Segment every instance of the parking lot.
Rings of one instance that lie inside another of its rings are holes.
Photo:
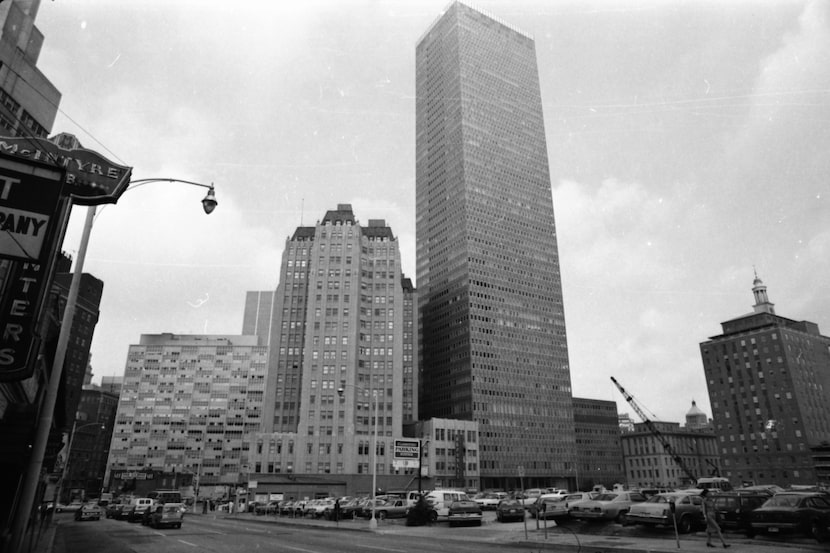
[[[538,521],[528,515],[524,522],[498,522],[494,511],[484,511],[482,525],[450,527],[446,521],[441,521],[425,527],[407,527],[405,519],[391,519],[379,521],[378,527],[380,532],[407,533],[444,533],[486,541],[526,541],[556,545],[585,546],[588,541],[597,540],[603,543],[615,543],[644,542],[662,548],[676,548],[676,537],[673,529],[621,524],[611,521],[583,521],[565,517],[558,520]],[[827,551],[827,546],[805,537],[788,536],[779,538],[757,537],[750,539],[741,533],[725,532],[726,540],[744,550],[761,547],[765,550]],[[244,514],[228,515],[221,512],[220,516],[232,516],[253,520],[338,527],[347,530],[359,530],[368,529],[368,522],[365,518],[347,519],[337,522],[307,517]],[[678,536],[681,544],[701,546],[705,549],[705,533],[702,529]]]

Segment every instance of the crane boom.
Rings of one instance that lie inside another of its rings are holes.
[[[697,483],[697,477],[686,465],[678,454],[674,450],[669,442],[666,438],[648,417],[633,396],[624,389],[612,375],[611,380],[638,415],[646,426],[659,441],[664,449],[691,480],[692,485]]]

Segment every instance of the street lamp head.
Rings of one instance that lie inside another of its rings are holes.
[[[208,193],[202,201],[203,208],[206,214],[211,214],[216,207],[218,203],[215,196],[214,186],[211,183]]]
[[[339,397],[343,397],[344,391],[345,391],[344,388],[340,387],[342,388],[338,388],[337,392],[339,396]]]

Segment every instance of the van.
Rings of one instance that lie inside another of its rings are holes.
[[[728,479],[723,477],[702,477],[697,480],[697,488],[702,489],[707,489],[713,492],[724,491],[732,491],[733,487]]]
[[[143,511],[149,507],[152,507],[154,504],[154,499],[147,497],[141,498],[135,498],[131,501],[130,505],[135,506],[137,511]]]
[[[466,493],[461,490],[445,489],[429,491],[423,495],[430,506],[430,519],[433,523],[441,517],[447,517],[449,514],[449,508],[452,503],[458,501],[471,501]]]

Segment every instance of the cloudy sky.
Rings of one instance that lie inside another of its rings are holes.
[[[574,395],[617,401],[620,411],[634,414],[608,378],[614,375],[656,419],[681,421],[693,400],[711,414],[698,343],[720,332],[720,322],[752,311],[754,267],[765,283],[779,315],[816,322],[830,334],[830,6],[822,1],[480,0],[474,5],[535,36],[542,91],[561,264]],[[299,224],[311,225],[337,203],[351,203],[358,219],[385,218],[399,238],[405,272],[415,278],[414,45],[447,4],[447,0],[391,0],[265,1],[59,0],[42,3],[37,23],[46,38],[38,66],[64,95],[53,131],[75,133],[85,146],[134,168],[134,178],[167,177],[215,184],[219,206],[210,217],[200,211],[204,189],[169,183],[150,184],[131,191],[97,215],[85,268],[106,283],[92,351],[94,376],[123,374],[127,350],[144,333],[240,333],[245,291],[275,289],[284,241]],[[64,247],[71,255],[77,251],[85,208],[77,208]]]

